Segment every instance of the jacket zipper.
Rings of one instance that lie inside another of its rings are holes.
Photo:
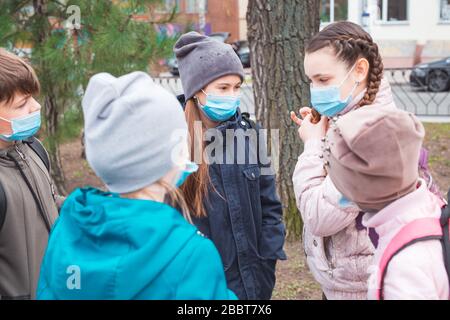
[[[25,156],[21,151],[17,145],[15,145],[15,149],[16,151],[24,162],[27,163],[26,161],[26,157]]]

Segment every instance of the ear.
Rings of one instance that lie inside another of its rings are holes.
[[[354,69],[355,80],[361,83],[362,82],[367,79],[370,66],[370,65],[367,59],[365,58],[361,58],[356,62],[355,71]]]
[[[204,93],[206,88],[197,92],[193,97],[197,103],[197,104],[199,103],[203,105],[206,103],[206,94]]]

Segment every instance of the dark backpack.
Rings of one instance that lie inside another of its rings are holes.
[[[378,300],[383,300],[384,298],[383,292],[384,280],[389,263],[394,256],[402,250],[415,243],[428,240],[440,240],[442,244],[444,257],[444,262],[450,285],[450,239],[449,235],[450,231],[450,205],[444,204],[442,208],[442,211],[440,219],[434,218],[425,218],[414,220],[405,226],[395,235],[382,255],[379,267],[378,291],[377,296]],[[447,199],[450,199],[450,190],[449,190]]]
[[[50,160],[46,151],[43,146],[37,138],[32,137],[28,139],[22,141],[25,143],[37,154],[44,164],[48,171],[50,170]],[[5,192],[0,180],[0,231],[4,223],[6,214],[7,206],[7,200]]]

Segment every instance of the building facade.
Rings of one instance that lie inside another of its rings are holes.
[[[346,20],[360,24],[368,31],[379,45],[386,67],[410,67],[418,63],[441,59],[450,56],[450,0],[320,0],[320,7],[321,29],[332,22]],[[248,0],[239,0],[240,16],[239,26],[242,40],[246,38],[246,28],[245,13]]]
[[[333,21],[344,20],[352,21],[361,25],[368,31],[380,47],[386,67],[410,67],[418,63],[442,59],[450,56],[450,0],[321,0],[321,13],[322,27]]]
[[[241,10],[243,1],[239,0],[165,0],[163,3],[155,12],[159,14],[169,14],[175,7],[177,14],[172,24],[177,25],[179,29],[191,28],[195,30],[201,31],[207,34],[218,32],[230,32],[229,42],[233,42],[241,39]]]

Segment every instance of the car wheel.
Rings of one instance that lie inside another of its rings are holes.
[[[444,71],[439,69],[437,70],[430,71],[428,78],[428,89],[433,92],[441,92],[446,90],[448,86],[449,82],[449,75]]]

